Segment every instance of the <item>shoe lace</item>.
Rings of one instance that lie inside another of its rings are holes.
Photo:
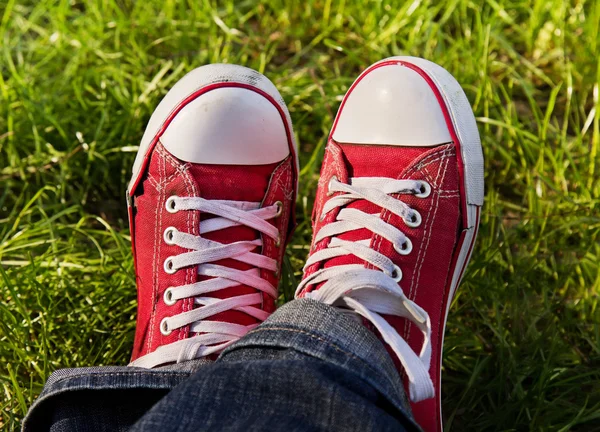
[[[347,241],[335,236],[358,229],[365,228],[391,242],[398,254],[405,255],[412,251],[410,239],[399,229],[381,219],[379,214],[369,214],[354,208],[343,208],[355,200],[366,200],[402,218],[408,227],[418,227],[421,222],[421,214],[391,194],[409,194],[422,198],[427,197],[431,191],[430,185],[422,181],[372,177],[350,178],[350,184],[343,183],[334,178],[328,183],[329,195],[340,193],[328,199],[323,208],[321,219],[334,209],[342,207],[334,221],[322,227],[316,235],[314,243],[330,237],[329,246],[314,253],[306,261],[305,270],[315,264],[345,255],[354,255],[374,267],[368,269],[362,264],[348,264],[322,268],[305,278],[298,287],[296,296],[300,295],[308,286],[322,284],[318,289],[305,293],[306,297],[351,311],[369,320],[380,333],[383,339],[395,353],[403,367],[409,382],[410,398],[415,402],[434,396],[434,388],[428,371],[431,357],[431,324],[427,312],[406,296],[398,283],[402,278],[402,271],[391,259],[370,247],[370,240]],[[423,334],[423,343],[419,354],[415,353],[408,344],[380,314],[394,315],[412,321]]]
[[[185,197],[171,196],[165,203],[168,212],[175,213],[181,211],[196,210],[218,216],[200,221],[200,236],[193,235],[169,226],[164,232],[164,240],[167,244],[179,246],[190,251],[168,257],[164,263],[164,271],[171,274],[185,267],[197,266],[198,275],[211,278],[199,282],[166,288],[163,299],[167,305],[173,305],[180,300],[193,298],[196,307],[191,310],[164,318],[159,325],[162,335],[168,335],[174,330],[188,326],[191,333],[200,333],[195,336],[165,345],[131,363],[132,366],[151,367],[166,363],[179,362],[203,357],[220,352],[259,324],[243,325],[227,322],[208,320],[212,316],[227,311],[234,310],[246,313],[261,322],[271,314],[252,305],[263,303],[262,294],[277,298],[277,288],[260,277],[260,269],[278,272],[277,260],[251,251],[263,245],[262,238],[225,244],[204,238],[204,234],[240,225],[249,227],[275,240],[278,246],[280,242],[279,230],[267,221],[281,215],[282,202],[261,208],[261,203],[223,200],[209,200],[198,197]],[[245,285],[254,288],[259,292],[221,299],[206,296],[211,293],[241,285]],[[241,270],[214,263],[225,259],[231,259],[253,266],[248,270]]]

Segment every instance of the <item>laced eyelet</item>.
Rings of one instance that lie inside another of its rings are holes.
[[[337,177],[335,175],[331,177],[328,183],[327,192],[327,196],[330,196],[334,194],[336,192],[332,192],[331,189],[333,181],[339,181]]]
[[[175,198],[177,198],[177,196],[171,196],[166,200],[165,205],[166,210],[170,213],[175,213],[177,212],[176,207]]]
[[[173,239],[174,234],[177,230],[177,229],[173,227],[169,227],[165,229],[163,236],[165,243],[169,245],[173,245],[174,244]]]
[[[173,259],[173,257],[168,257],[164,262],[164,271],[169,274],[173,274],[178,270],[174,268]]]
[[[407,255],[411,252],[413,247],[412,242],[407,237],[404,242],[400,245],[393,244],[394,248],[399,254],[403,255]]]
[[[421,181],[420,184],[419,192],[414,195],[419,198],[424,198],[428,197],[431,193],[431,187],[428,182]]]
[[[412,228],[415,228],[421,225],[422,220],[421,216],[419,212],[415,210],[413,210],[408,218],[404,218],[404,221],[406,225]]]
[[[173,331],[169,329],[168,326],[167,318],[166,317],[162,319],[160,323],[160,331],[162,335],[167,336],[171,334],[172,332]]]
[[[275,241],[275,245],[276,247],[280,247],[281,245],[281,236],[278,236],[276,240]]]
[[[177,300],[173,298],[173,289],[174,288],[170,287],[164,291],[163,298],[165,304],[169,306],[176,304]]]
[[[401,269],[396,265],[394,265],[394,269],[390,275],[391,278],[395,280],[394,281],[398,282],[402,279],[403,275]]]
[[[283,211],[283,203],[281,201],[277,201],[275,204],[277,207],[277,214],[276,212],[275,217],[280,217]]]

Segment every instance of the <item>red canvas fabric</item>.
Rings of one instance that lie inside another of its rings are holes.
[[[200,221],[214,216],[196,211],[184,211],[170,214],[165,208],[165,202],[172,195],[243,201],[262,202],[262,206],[270,206],[281,200],[283,204],[282,216],[269,221],[279,229],[282,239],[278,247],[271,238],[263,238],[262,253],[281,262],[291,223],[295,184],[294,163],[292,154],[281,163],[255,166],[209,165],[187,163],[174,157],[158,142],[154,147],[142,178],[134,194],[134,203],[132,239],[136,264],[136,277],[138,288],[138,316],[132,361],[155,350],[160,346],[191,336],[188,328],[177,329],[168,336],[161,335],[159,327],[162,318],[187,311],[195,307],[192,299],[182,300],[171,306],[165,304],[163,300],[164,292],[168,287],[192,283],[200,280],[195,267],[180,270],[170,276],[163,269],[163,263],[167,257],[188,251],[178,246],[168,245],[163,240],[164,229],[171,226],[186,233],[199,235]],[[260,233],[248,227],[238,226],[206,234],[205,238],[225,243],[257,239]],[[248,325],[256,322],[255,318],[238,311],[228,311],[213,316],[209,319]],[[241,285],[213,293],[214,298],[224,298],[257,292],[254,288]],[[274,299],[264,294],[262,304],[255,306],[272,313],[275,308]],[[215,263],[242,270],[249,269],[248,265],[232,260],[223,260]],[[273,272],[261,271],[261,275],[275,287],[278,283],[278,276]]]
[[[413,405],[416,419],[425,430],[438,430],[439,399],[438,376],[441,357],[442,334],[448,297],[453,258],[461,228],[460,200],[458,164],[455,145],[451,143],[434,147],[413,147],[343,144],[330,139],[326,150],[313,213],[313,227],[315,235],[325,225],[335,220],[338,211],[331,211],[324,220],[320,220],[323,205],[331,196],[327,196],[327,186],[332,176],[343,182],[348,182],[350,177],[387,177],[397,179],[427,180],[433,190],[426,199],[405,195],[396,196],[421,214],[423,223],[417,228],[410,228],[398,217],[365,200],[358,200],[348,205],[368,213],[381,213],[381,218],[403,231],[412,240],[413,250],[409,255],[398,255],[391,243],[365,229],[360,229],[339,235],[341,239],[352,241],[370,239],[371,247],[393,260],[402,269],[403,277],[399,283],[406,295],[427,311],[432,322],[432,363],[429,372],[436,388],[436,397]],[[423,342],[421,334],[409,321],[387,315],[386,318],[415,351],[419,352]],[[324,267],[354,263],[369,265],[357,257],[350,255],[331,259],[323,263],[317,263],[306,270],[305,277]],[[329,238],[311,246],[311,253],[326,248]],[[400,364],[390,350],[401,375],[403,373]]]

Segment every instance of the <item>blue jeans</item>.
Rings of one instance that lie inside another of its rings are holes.
[[[382,343],[358,321],[334,308],[308,299],[300,299],[284,305],[265,322],[224,351],[215,362],[196,361],[150,370],[140,368],[111,366],[60,370],[51,375],[42,393],[30,409],[23,426],[24,431],[175,431],[351,431],[387,431],[420,430],[412,418],[399,374]]]

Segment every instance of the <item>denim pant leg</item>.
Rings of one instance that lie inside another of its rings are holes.
[[[359,322],[336,309],[308,299],[290,301],[260,326],[231,346],[213,363],[190,367],[190,371],[169,369],[142,370],[137,368],[94,368],[95,372],[77,374],[77,369],[51,377],[41,396],[31,409],[25,424],[25,430],[82,431],[113,430],[141,430],[182,431],[194,430],[255,431],[275,430],[296,431],[314,430],[341,431],[391,430],[418,430],[418,426],[413,422],[399,375],[381,342]]]

